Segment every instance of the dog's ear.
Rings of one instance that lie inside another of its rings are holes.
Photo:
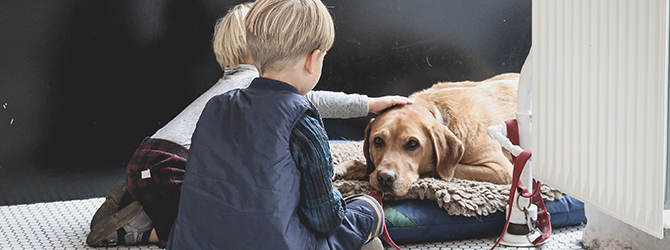
[[[454,174],[455,167],[461,159],[464,153],[464,146],[461,140],[458,139],[451,130],[449,130],[447,126],[440,124],[432,127],[431,133],[434,149],[435,164],[437,173],[443,180],[450,180]]]
[[[365,131],[365,135],[363,145],[364,157],[365,155],[367,167],[366,176],[368,176],[373,172],[375,168],[374,163],[371,158],[370,156],[369,147],[369,140],[370,130],[373,123],[375,119],[373,117],[368,124]]]

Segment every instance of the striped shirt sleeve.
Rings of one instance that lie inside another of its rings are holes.
[[[301,194],[300,209],[301,217],[307,219],[303,223],[313,230],[324,235],[331,234],[341,223],[345,215],[345,204],[339,191],[332,186],[333,164],[329,148],[328,139],[324,129],[318,120],[304,113],[300,120],[293,129],[290,139],[290,148],[292,156],[301,174],[301,185],[300,183]]]

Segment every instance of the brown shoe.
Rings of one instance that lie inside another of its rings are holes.
[[[138,201],[134,201],[106,218],[102,221],[92,225],[91,231],[87,237],[86,243],[90,246],[104,246],[108,245],[112,246],[117,244],[119,241],[107,239],[110,234],[114,233],[116,237],[117,230],[127,225],[132,221],[139,216],[142,211],[143,206]],[[149,225],[152,223],[149,219]]]
[[[131,196],[127,192],[126,183],[125,179],[115,184],[107,195],[105,201],[99,208],[91,219],[90,227],[92,230],[94,226],[104,221],[108,217],[115,213],[121,208],[123,204],[120,204],[126,195]]]

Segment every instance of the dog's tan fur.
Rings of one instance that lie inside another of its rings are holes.
[[[366,129],[364,148],[368,170],[373,170],[370,175],[370,185],[377,190],[399,196],[406,195],[410,185],[420,177],[435,176],[448,181],[453,177],[504,184],[511,183],[512,166],[509,153],[503,149],[498,142],[490,138],[486,132],[488,127],[515,118],[514,113],[516,109],[518,73],[507,73],[479,82],[438,83],[427,89],[415,93],[409,97],[414,100],[414,104],[395,107],[381,114],[370,122]],[[357,162],[350,162],[337,165],[335,171],[336,176],[359,177],[366,166]],[[384,175],[395,174],[393,185],[382,186],[378,179],[380,171],[384,171]]]

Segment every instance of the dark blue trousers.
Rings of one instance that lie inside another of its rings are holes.
[[[361,194],[349,196],[345,198],[346,206],[346,216],[340,227],[336,229],[334,233],[326,238],[331,249],[343,249],[347,250],[354,249],[361,249],[363,245],[368,243],[375,238],[381,235],[385,220],[384,212],[382,207],[372,196]]]

